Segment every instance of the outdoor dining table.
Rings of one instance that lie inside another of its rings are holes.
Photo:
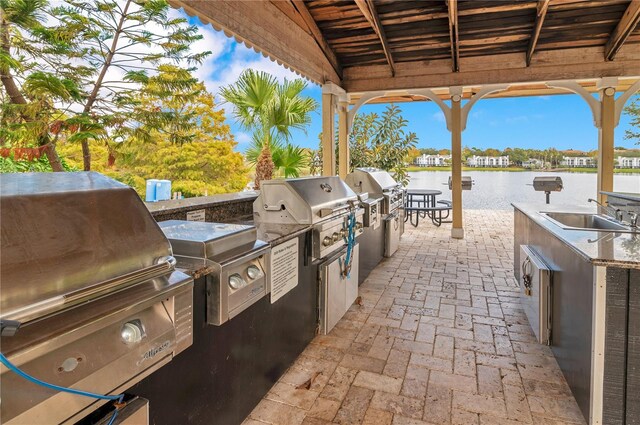
[[[405,222],[408,221],[416,228],[419,223],[419,219],[429,217],[435,226],[440,226],[448,216],[451,208],[449,203],[444,201],[440,201],[444,205],[437,205],[436,197],[442,194],[443,191],[431,189],[407,189],[405,201]],[[441,214],[445,212],[445,217]]]

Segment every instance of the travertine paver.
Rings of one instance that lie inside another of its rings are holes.
[[[307,425],[322,424],[412,425],[429,424],[571,424],[585,422],[549,348],[537,344],[519,303],[517,283],[513,277],[513,213],[505,211],[465,211],[465,240],[450,239],[450,224],[437,228],[425,221],[416,229],[409,225],[394,258],[384,260],[360,287],[362,305],[354,305],[328,336],[317,337],[250,415],[245,424]],[[313,376],[317,376],[308,390],[295,388]]]

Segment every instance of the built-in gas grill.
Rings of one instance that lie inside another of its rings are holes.
[[[386,216],[395,212],[403,206],[403,190],[402,185],[396,182],[390,174],[386,171],[374,168],[356,168],[352,173],[348,174],[345,180],[348,185],[357,193],[368,193],[370,197],[383,197],[382,209],[381,213]]]
[[[9,362],[36,378],[59,386],[104,394],[117,394],[162,366],[192,343],[192,325],[193,279],[176,270],[170,244],[136,193],[129,187],[96,173],[29,173],[1,176],[2,227],[0,253],[0,277],[2,284],[0,299],[0,317],[2,324],[1,350]],[[1,370],[1,422],[6,424],[73,423],[107,402],[43,387],[29,381],[3,366]]]
[[[363,209],[359,206],[358,197],[338,176],[265,181],[261,183],[261,192],[254,204],[254,220],[259,223],[292,224],[304,224],[312,226],[312,250],[311,261],[318,263],[320,280],[320,330],[325,333],[329,332],[352,304],[357,295],[359,248],[354,238],[363,233]]]
[[[356,217],[355,229],[357,234],[361,234],[363,225],[362,220],[363,210],[358,207],[358,196],[338,177],[312,177],[306,178],[264,181],[261,185],[261,192],[254,204],[254,218],[256,222],[284,224],[307,224],[313,226],[313,244],[312,255],[314,260],[325,258],[330,254],[341,249],[344,245],[348,230],[348,217],[352,212]]]
[[[192,273],[200,271],[207,276],[207,324],[220,325],[233,318],[266,295],[268,285],[266,264],[270,249],[267,243],[257,239],[257,232],[255,226],[249,225],[171,220],[158,223],[171,243],[179,268],[187,270]]]
[[[404,191],[401,184],[397,183],[389,173],[383,170],[372,168],[357,168],[345,178],[346,182],[357,194],[366,193],[371,197],[382,197],[382,211],[384,226],[384,256],[389,257],[395,253],[399,245],[400,238],[404,231],[404,219],[403,215]],[[375,252],[367,252],[365,255],[369,258],[376,258]],[[377,247],[366,248],[377,250]]]

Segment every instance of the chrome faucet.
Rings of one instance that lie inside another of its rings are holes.
[[[628,213],[630,217],[630,226],[633,228],[637,228],[638,226],[638,219],[640,216],[638,213],[630,212],[628,212]]]
[[[623,217],[623,213],[620,209],[616,208],[614,208],[608,205],[604,205],[595,199],[590,198],[589,197],[588,202],[594,202],[604,210],[606,211],[606,213],[614,217],[617,221],[622,221]]]

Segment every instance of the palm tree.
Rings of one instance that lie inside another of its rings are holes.
[[[302,96],[301,92],[307,87],[307,83],[300,79],[289,81],[279,84],[275,77],[265,72],[259,72],[248,68],[240,76],[237,82],[221,89],[221,96],[235,107],[234,115],[242,127],[253,132],[254,149],[260,152],[255,161],[256,169],[255,188],[259,189],[261,180],[271,180],[276,166],[276,159],[280,162],[279,168],[285,165],[284,176],[291,176],[299,174],[299,168],[304,165],[304,161],[294,161],[296,150],[290,143],[292,129],[304,129],[311,121],[310,115],[318,106],[314,99]]]

